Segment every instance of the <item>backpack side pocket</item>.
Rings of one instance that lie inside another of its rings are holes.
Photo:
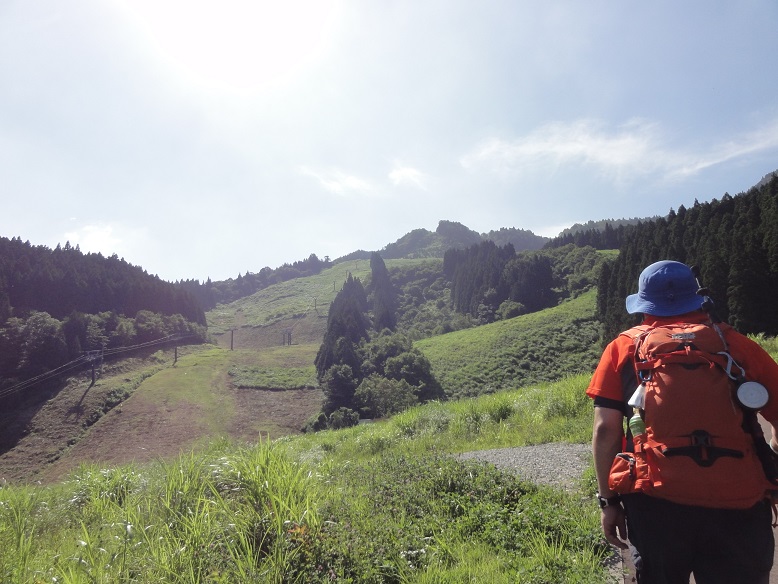
[[[643,457],[636,457],[634,452],[622,452],[617,454],[614,458],[609,475],[609,488],[613,491],[620,494],[625,494],[643,491],[649,479],[648,466]]]

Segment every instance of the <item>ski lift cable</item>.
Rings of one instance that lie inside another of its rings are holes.
[[[0,399],[4,398],[31,386],[62,374],[92,360],[88,355],[95,351],[88,351],[79,357],[54,369],[25,380],[7,388],[0,390]],[[173,334],[162,338],[131,346],[102,351],[100,356],[111,355],[165,343],[174,340],[180,340],[188,337],[192,335]]]

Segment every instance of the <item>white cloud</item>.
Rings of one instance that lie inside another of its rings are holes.
[[[134,257],[141,255],[148,245],[148,234],[145,228],[132,228],[114,224],[99,223],[84,225],[65,233],[63,242],[69,242],[72,247],[78,246],[82,253],[100,253],[107,257],[116,254],[132,262]],[[72,217],[71,222],[76,220]]]
[[[115,235],[113,227],[109,225],[85,225],[74,231],[71,231],[64,234],[65,240],[69,242],[74,248],[77,244],[84,253],[91,252],[95,253],[99,252],[111,256],[121,244],[121,240]]]
[[[525,137],[510,140],[491,138],[481,143],[472,151],[461,158],[460,163],[468,171],[484,169],[503,174],[521,173],[534,170],[545,171],[551,168],[574,164],[594,167],[607,176],[619,177],[626,172],[636,172],[647,165],[654,166],[650,161],[657,153],[655,126],[639,120],[633,121],[610,132],[606,130],[601,122],[590,120],[581,120],[570,123],[555,122],[544,125]]]
[[[593,120],[580,120],[569,123],[555,122],[544,125],[524,137],[512,139],[492,138],[485,140],[460,159],[461,166],[471,172],[484,170],[505,176],[535,172],[549,172],[563,167],[575,165],[595,170],[598,174],[616,182],[653,173],[659,173],[668,178],[680,178],[694,175],[709,167],[749,155],[778,147],[778,119],[766,124],[762,128],[714,145],[704,151],[696,151],[691,147],[682,150],[669,144],[658,124],[636,119],[610,130],[604,122]]]
[[[338,196],[347,197],[358,195],[367,196],[375,196],[378,194],[376,188],[368,181],[354,175],[348,174],[338,169],[330,169],[323,171],[316,170],[303,166],[299,169],[303,175],[312,177],[317,180],[324,189]]]
[[[756,130],[745,133],[732,139],[713,146],[709,151],[696,156],[690,155],[672,171],[673,177],[682,178],[694,175],[706,169],[722,163],[778,148],[778,119],[774,119]]]
[[[426,187],[427,180],[426,175],[422,172],[415,168],[396,162],[388,177],[395,186],[409,185],[425,191],[429,189]]]

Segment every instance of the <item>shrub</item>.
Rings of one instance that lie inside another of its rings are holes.
[[[355,426],[359,423],[359,413],[349,408],[342,407],[330,414],[328,421],[329,428],[334,430]]]
[[[403,411],[408,408],[418,404],[418,400],[411,385],[403,379],[399,380],[388,379],[373,375],[362,381],[355,394],[355,403],[363,417],[370,418],[376,418],[388,416]]]

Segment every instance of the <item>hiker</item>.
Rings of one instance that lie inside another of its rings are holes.
[[[625,298],[627,313],[643,315],[642,325],[624,332],[606,346],[586,393],[594,403],[593,450],[602,528],[607,541],[621,549],[631,549],[639,584],[688,584],[692,573],[697,584],[768,584],[774,551],[772,491],[778,488],[769,478],[778,448],[778,365],[759,345],[715,318],[711,302],[691,268],[682,263],[665,260],[648,265],[640,275],[638,292]],[[757,411],[772,425],[772,434],[768,447],[756,417]]]

